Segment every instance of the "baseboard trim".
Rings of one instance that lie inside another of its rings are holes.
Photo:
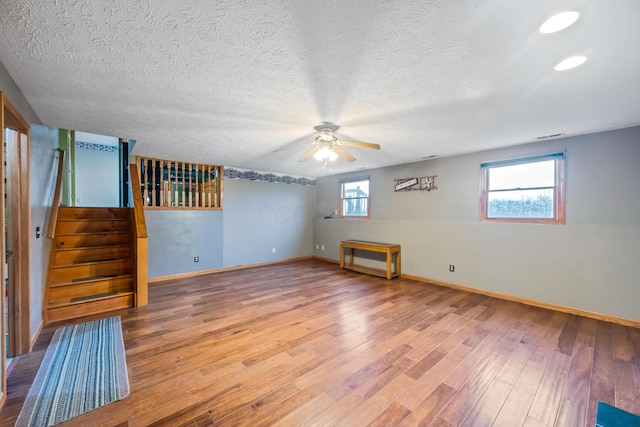
[[[32,351],[39,336],[44,325],[44,320],[45,319],[41,320],[33,336],[30,341],[30,346],[29,350],[30,352]]]
[[[402,274],[402,278],[423,282],[454,289],[483,295],[528,305],[581,316],[594,319],[636,328],[640,328],[640,321],[575,308],[511,295],[493,291],[489,291],[453,283],[406,274]]]
[[[205,275],[240,270],[264,266],[279,264],[298,261],[313,259],[312,255],[305,256],[290,258],[279,260],[260,263],[246,264],[220,268],[183,273],[154,277],[148,279],[148,283],[152,284],[165,281],[178,279],[189,278]]]
[[[322,256],[313,255],[312,258],[318,260],[326,262],[335,264],[339,264],[339,260],[335,260],[330,258],[320,257]]]

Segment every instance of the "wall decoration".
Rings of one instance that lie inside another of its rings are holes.
[[[113,146],[94,143],[85,142],[81,141],[76,141],[75,145],[78,148],[92,150],[110,152],[119,152],[119,146]]]
[[[396,192],[405,191],[429,191],[438,189],[435,183],[436,174],[432,176],[414,177],[395,179],[395,184],[394,188]]]
[[[257,181],[274,182],[290,184],[307,185],[315,185],[315,180],[303,177],[295,177],[287,175],[282,175],[271,173],[265,173],[249,170],[241,170],[229,168],[225,168],[224,174],[225,178],[236,179],[245,179]]]

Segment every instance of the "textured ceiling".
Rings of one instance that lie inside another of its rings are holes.
[[[565,137],[640,124],[640,0],[435,1],[419,0],[280,1],[272,0],[197,1],[123,0],[97,1],[71,0],[2,0],[0,19],[0,58],[45,125],[136,139],[135,154],[315,177],[361,169],[418,161],[429,155],[445,156],[535,141],[538,136],[560,133]],[[381,150],[348,149],[358,160],[350,164],[341,159],[326,167],[316,160],[296,162],[313,143],[312,128],[326,120],[340,125],[340,138],[381,144]],[[562,10],[577,10],[582,14],[577,23],[563,32],[543,35],[536,30],[546,18]],[[564,72],[553,71],[554,64],[577,53],[589,57],[584,66]]]

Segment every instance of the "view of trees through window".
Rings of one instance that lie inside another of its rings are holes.
[[[560,197],[563,188],[562,175],[559,171],[563,170],[564,152],[539,156],[483,163],[481,167],[483,171],[483,192],[482,196],[484,209],[482,215],[483,220],[519,219],[524,220],[541,220],[545,222],[563,222],[564,209],[560,204],[565,202]]]
[[[553,218],[554,214],[553,201],[553,192],[548,190],[533,192],[536,194],[529,194],[525,191],[513,192],[521,194],[511,194],[506,198],[502,198],[498,197],[494,194],[489,194],[488,217],[515,218]]]

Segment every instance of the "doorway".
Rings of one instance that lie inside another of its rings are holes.
[[[119,152],[119,138],[82,132],[76,130],[74,134],[75,144],[75,164],[74,168],[75,194],[74,206],[81,207],[120,207],[120,196]]]
[[[0,286],[3,302],[0,306],[0,330],[2,337],[0,344],[0,386],[0,407],[6,398],[6,382],[7,358],[30,351],[30,304],[29,300],[30,250],[29,240],[30,226],[29,173],[29,125],[0,91],[0,125],[2,144],[0,163],[1,174],[3,178],[0,182],[0,192],[4,197],[4,202],[0,204],[0,220],[3,230],[0,234],[0,258],[4,260],[0,272]]]

